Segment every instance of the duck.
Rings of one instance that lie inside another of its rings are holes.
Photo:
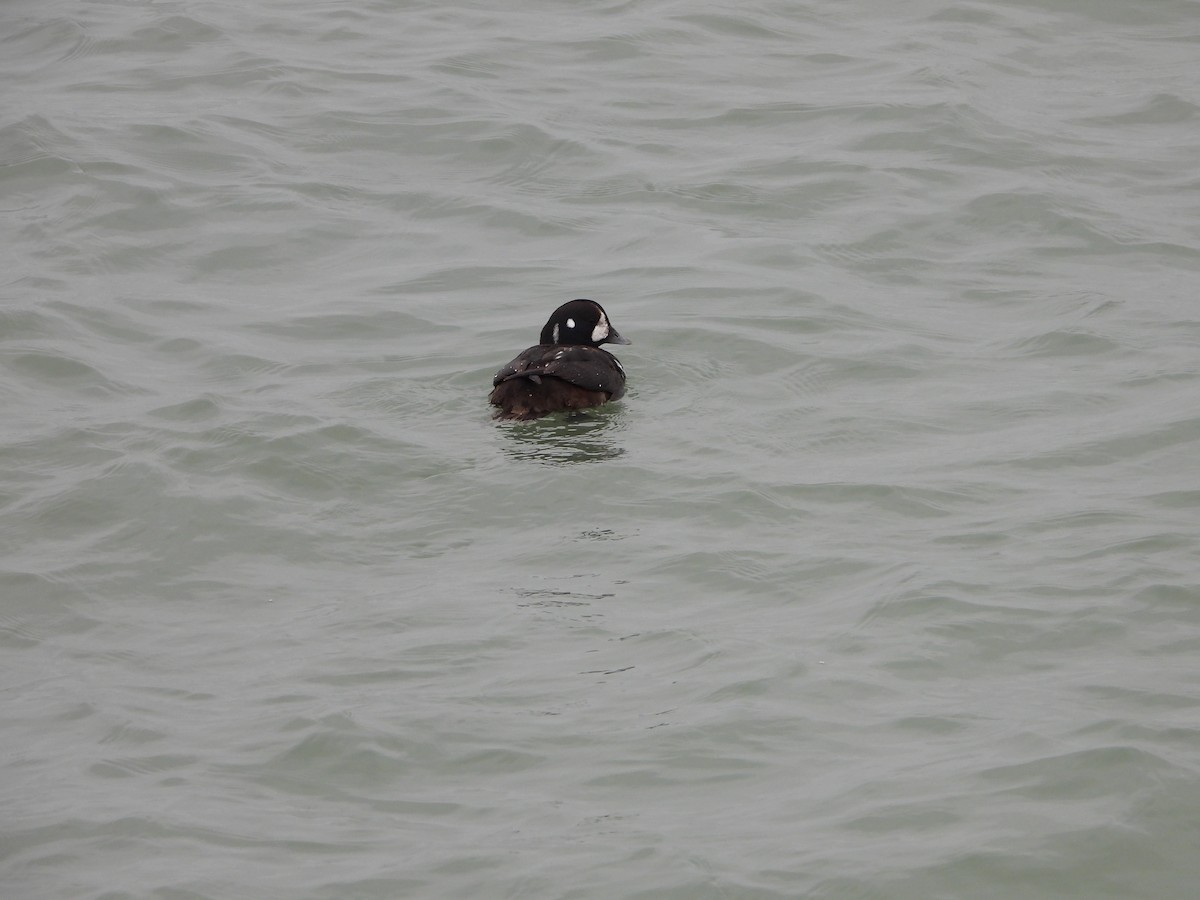
[[[488,403],[497,408],[495,419],[529,421],[554,413],[595,407],[620,398],[625,393],[626,375],[619,359],[599,346],[604,343],[628,345],[632,342],[617,333],[599,302],[581,298],[564,303],[551,314],[540,334],[539,343],[524,350],[496,373]]]

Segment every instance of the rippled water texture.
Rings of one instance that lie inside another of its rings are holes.
[[[345,900],[349,898],[879,898],[1193,898],[1200,882],[1200,380],[1200,180],[1200,5],[1195,2],[828,2],[364,3],[18,2],[0,9],[0,367],[0,730],[0,893],[6,898]],[[497,425],[485,405],[492,372],[534,340],[551,309],[576,295],[598,299],[634,346],[616,348],[630,376],[626,400],[583,418]]]

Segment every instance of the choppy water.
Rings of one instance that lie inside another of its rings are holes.
[[[1193,2],[703,2],[327,3],[75,2],[7,3],[0,14],[1,123],[0,729],[0,893],[11,898],[1191,898],[1197,894],[1200,792],[1200,176],[1200,4]],[[631,380],[626,401],[584,420],[496,426],[484,404],[492,372],[534,339],[549,310],[574,295],[597,298],[635,346],[618,349]]]

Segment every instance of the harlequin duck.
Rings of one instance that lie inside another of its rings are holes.
[[[600,343],[631,344],[610,325],[607,314],[598,303],[587,299],[577,299],[561,305],[550,317],[540,335],[540,343],[523,351],[495,375],[489,402],[499,408],[496,418],[528,421],[555,412],[593,407],[622,397],[627,376],[617,358],[599,347]]]

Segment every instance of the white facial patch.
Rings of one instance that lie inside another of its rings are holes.
[[[566,323],[568,328],[573,330],[577,326],[573,318],[567,318]]]
[[[609,326],[605,315],[601,313],[599,320],[592,333],[591,337],[592,343],[597,343],[603,340],[609,336]]]
[[[554,326],[552,334],[552,342],[556,344],[559,342],[559,338],[560,334],[559,325],[556,323]]]

